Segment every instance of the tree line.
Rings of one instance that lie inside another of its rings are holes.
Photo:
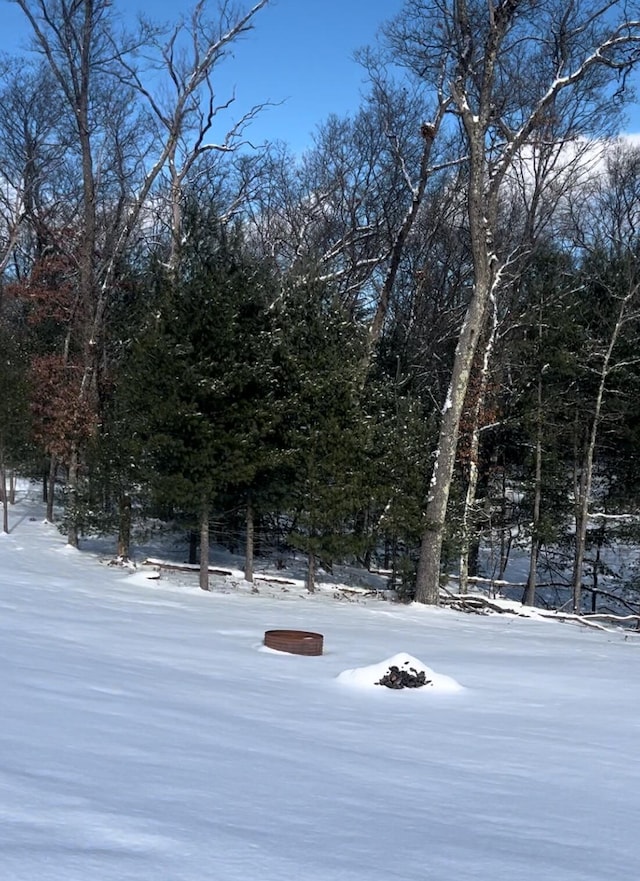
[[[155,518],[177,524],[191,536],[191,557],[199,550],[201,587],[207,589],[210,534],[244,550],[249,580],[255,553],[296,548],[308,556],[308,587],[313,590],[316,567],[349,557],[387,569],[400,592],[423,603],[439,603],[443,571],[456,571],[462,593],[476,575],[503,578],[515,542],[530,554],[524,602],[541,602],[540,578],[569,590],[572,608],[582,609],[585,585],[595,597],[611,514],[637,508],[638,224],[640,217],[640,150],[618,135],[633,96],[631,78],[640,53],[640,17],[634,3],[544,0],[414,0],[381,27],[376,44],[357,53],[369,85],[358,110],[320,121],[308,151],[296,158],[284,143],[259,143],[261,105],[245,107],[217,90],[217,73],[233,48],[268,12],[268,0],[243,8],[200,0],[189,15],[168,28],[146,20],[127,30],[110,0],[14,0],[31,27],[31,50],[0,64],[0,480],[6,532],[10,472],[40,474],[51,520],[60,501],[70,544],[91,530],[118,533],[118,556],[129,557],[135,524]]]

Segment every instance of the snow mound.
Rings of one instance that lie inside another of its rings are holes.
[[[403,688],[402,692],[434,693],[457,693],[463,690],[463,686],[454,679],[446,675],[437,673],[416,658],[407,653],[398,653],[390,658],[369,666],[346,670],[338,675],[337,680],[342,684],[367,690],[374,689],[385,691],[393,690],[377,684],[389,671],[392,666],[396,666],[401,670],[405,669],[419,673],[423,671],[429,684],[416,688]]]

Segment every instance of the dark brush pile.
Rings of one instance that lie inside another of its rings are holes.
[[[433,684],[431,680],[427,680],[425,671],[418,671],[412,667],[405,669],[400,669],[397,665],[392,665],[384,676],[374,684],[386,686],[391,689],[416,688]],[[407,660],[406,664],[410,663]]]

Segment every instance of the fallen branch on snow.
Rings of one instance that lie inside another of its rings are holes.
[[[143,561],[142,565],[147,565],[169,570],[177,571],[198,572],[200,568],[198,564],[178,564],[152,558],[148,558]],[[211,566],[207,568],[209,573],[224,576],[229,576],[233,575],[233,571],[216,568]]]
[[[544,610],[537,607],[527,607],[517,605],[502,604],[477,594],[455,594],[448,592],[442,599],[443,604],[458,611],[481,613],[483,611],[490,611],[502,614],[510,614],[530,618],[534,617],[565,622],[575,622],[591,628],[607,632],[616,632],[612,629],[597,622],[601,620],[622,625],[632,622],[636,623],[635,632],[640,633],[640,615],[622,615],[591,613],[587,613],[583,615]],[[525,610],[531,608],[531,613]]]

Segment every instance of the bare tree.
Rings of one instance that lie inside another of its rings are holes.
[[[501,427],[502,415],[487,404],[487,396],[504,366],[491,361],[509,356],[509,337],[524,323],[530,324],[527,314],[531,306],[529,301],[522,302],[521,290],[523,279],[545,249],[551,236],[558,234],[558,215],[602,159],[602,150],[585,139],[570,144],[556,140],[552,126],[538,130],[536,140],[528,145],[514,161],[501,190],[496,238],[497,253],[514,255],[503,281],[490,295],[484,331],[472,367],[463,416],[465,445],[464,456],[466,483],[460,527],[460,550],[459,569],[460,591],[465,593],[468,583],[470,550],[478,544],[476,521],[480,518],[490,525],[490,511],[495,501],[490,497],[484,500],[484,513],[476,503],[476,492],[481,475],[479,468],[482,440]],[[536,470],[532,536],[537,534],[541,508],[542,396],[543,377],[540,372],[538,379],[537,429],[535,442]],[[503,522],[501,528],[500,579],[507,561],[511,526]],[[539,302],[537,313],[538,334],[542,332],[545,319]],[[535,538],[532,542],[532,557],[536,556],[537,546]],[[526,590],[526,597],[532,596],[533,588]],[[536,563],[532,558],[531,564],[534,574]],[[496,375],[490,383],[492,370]]]
[[[269,0],[260,0],[243,14],[228,2],[220,3],[216,15],[210,16],[207,0],[199,0],[188,17],[172,27],[169,33],[154,33],[149,37],[146,52],[153,70],[161,70],[167,85],[166,93],[160,93],[145,81],[148,71],[138,69],[131,59],[120,56],[126,80],[144,99],[150,112],[157,142],[162,145],[162,152],[156,160],[155,167],[168,175],[170,250],[169,264],[174,267],[178,259],[182,219],[182,206],[186,184],[194,171],[203,174],[201,166],[205,157],[235,153],[240,146],[250,144],[246,139],[246,129],[268,102],[258,104],[241,113],[238,118],[226,124],[219,120],[236,102],[235,94],[218,96],[212,73],[230,53],[231,45],[253,28],[253,19]]]
[[[594,380],[593,400],[585,427],[581,459],[577,465],[574,486],[575,536],[572,588],[572,605],[575,612],[581,611],[582,581],[590,507],[592,500],[596,448],[605,411],[606,397],[612,393],[613,376],[639,361],[635,354],[635,343],[640,315],[640,273],[638,265],[638,254],[640,246],[640,150],[620,143],[609,151],[605,166],[580,192],[572,204],[573,240],[584,256],[591,283],[596,282],[602,298],[603,315],[598,324],[598,332],[588,348],[584,369]],[[625,338],[632,341],[631,349],[622,347]],[[608,315],[603,313],[608,304]]]
[[[370,340],[367,367],[380,336],[392,301],[392,293],[405,256],[407,245],[425,200],[429,184],[438,183],[450,165],[446,138],[435,148],[437,133],[444,117],[445,102],[425,101],[422,89],[409,89],[394,82],[385,70],[383,60],[370,53],[361,56],[370,77],[370,89],[358,113],[347,117],[331,116],[318,127],[312,147],[298,162],[280,145],[270,153],[266,184],[258,199],[251,205],[251,226],[258,245],[287,272],[302,280],[312,272],[316,278],[331,285],[356,322],[367,322]]]
[[[62,201],[55,192],[64,158],[63,133],[59,126],[59,115],[56,111],[57,87],[46,66],[32,63],[26,59],[5,59],[0,66],[0,213],[2,242],[0,246],[0,275],[10,267],[12,277],[20,277],[36,255],[41,254],[47,238],[46,228],[54,214],[60,215]]]
[[[444,403],[431,483],[425,513],[425,524],[416,583],[417,601],[438,604],[443,536],[461,418],[475,353],[486,317],[488,302],[504,280],[514,255],[498,253],[496,239],[499,217],[500,195],[509,172],[528,144],[536,140],[541,128],[547,131],[552,118],[554,141],[566,141],[590,130],[601,117],[604,103],[613,101],[609,86],[617,81],[624,85],[624,77],[638,57],[640,45],[640,21],[627,18],[627,4],[620,2],[595,3],[519,0],[486,3],[475,0],[428,1],[410,3],[386,29],[387,39],[411,73],[445,90],[451,99],[451,114],[459,124],[466,144],[468,180],[466,208],[474,271],[473,291],[459,336],[447,397]]]
[[[147,208],[164,168],[169,169],[174,217],[171,226],[175,246],[181,187],[197,156],[215,147],[204,143],[213,120],[222,108],[215,103],[211,74],[234,40],[247,30],[252,19],[268,0],[261,0],[244,14],[224,2],[218,9],[217,25],[207,25],[205,0],[197,4],[187,31],[190,54],[180,45],[181,25],[175,28],[161,52],[162,70],[174,93],[164,104],[144,82],[144,72],[134,64],[133,55],[162,45],[161,30],[147,25],[134,37],[118,32],[110,1],[104,0],[15,0],[31,25],[35,49],[43,55],[63,97],[79,160],[81,191],[78,196],[74,256],[77,262],[78,315],[81,320],[77,328],[82,352],[78,405],[89,412],[96,411],[103,339],[111,298],[117,283],[117,272],[127,247]],[[80,442],[73,444],[69,460],[69,498],[73,509],[81,461]],[[220,149],[233,150],[245,125],[251,117],[251,112],[232,126]],[[78,542],[77,519],[70,517],[69,540],[72,545]],[[159,68],[147,67],[146,72],[158,81]],[[141,110],[135,96],[143,95],[148,106]]]

